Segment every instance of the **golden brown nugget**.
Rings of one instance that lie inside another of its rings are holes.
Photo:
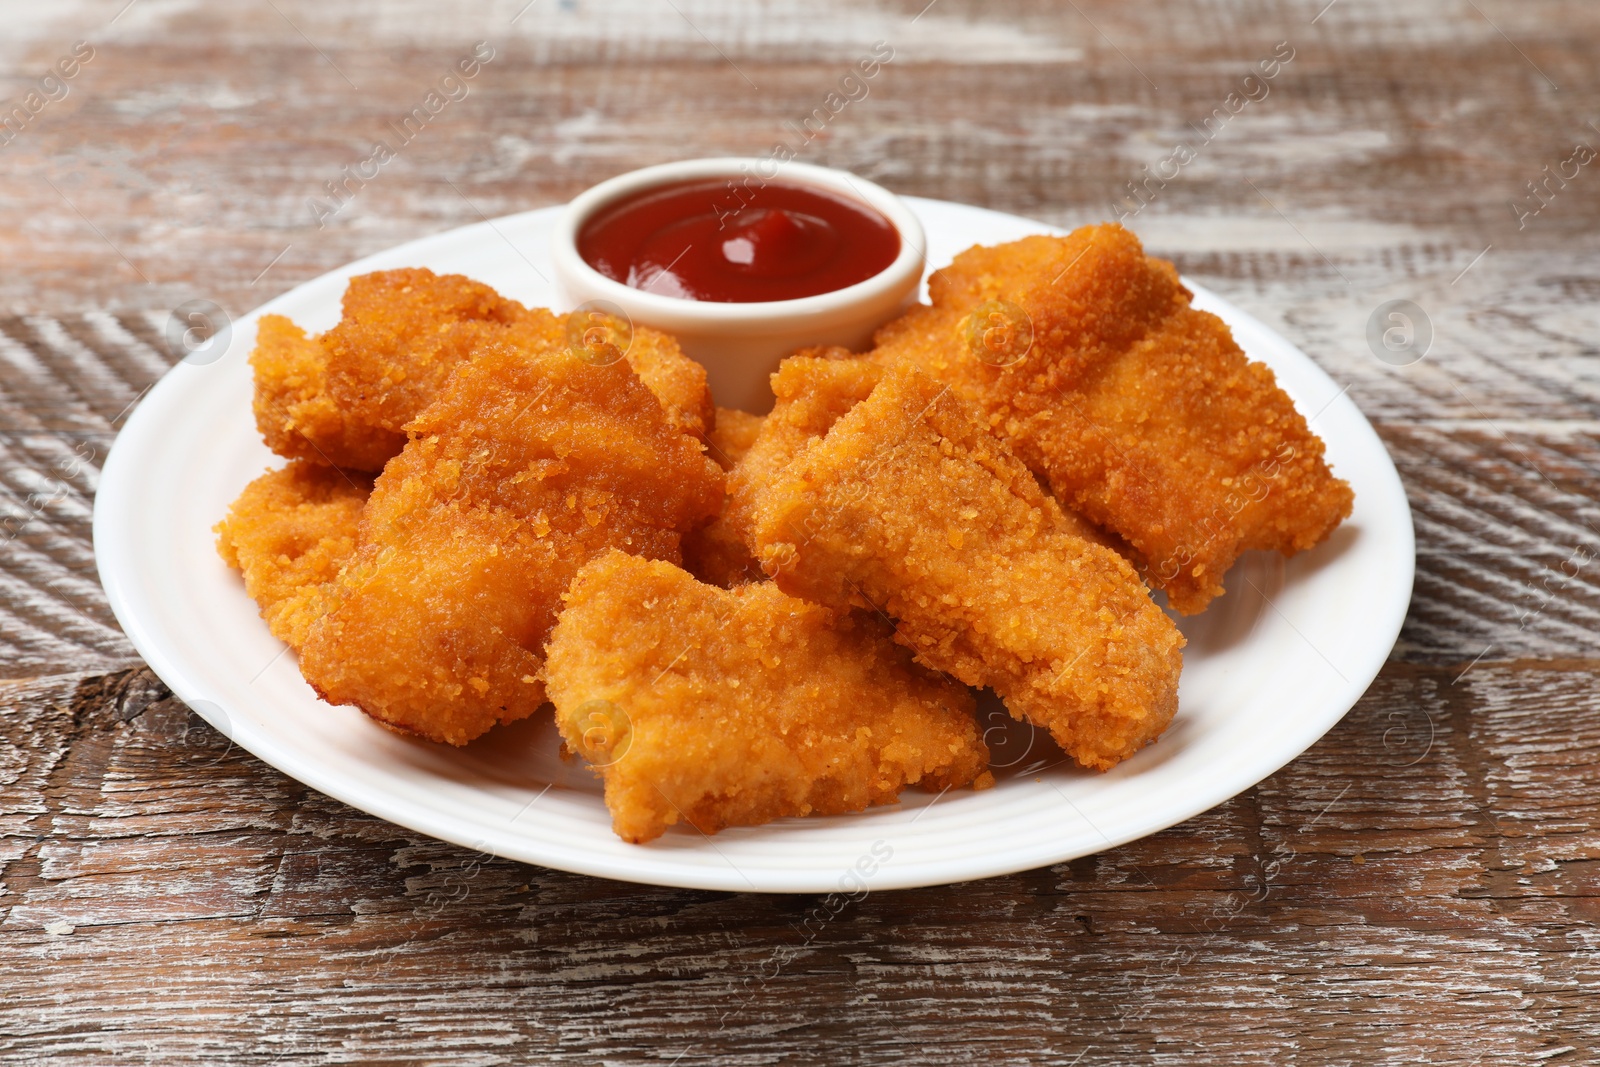
[[[771,379],[776,403],[753,444],[729,474],[728,497],[722,522],[729,535],[741,537],[753,552],[757,550],[753,530],[756,507],[762,493],[805,446],[827,433],[837,420],[872,393],[884,372],[881,364],[859,357],[851,357],[845,348],[806,349],[782,361]],[[1105,544],[1105,534],[1069,511],[1065,519],[1079,535]]]
[[[741,540],[753,554],[756,549],[753,527],[757,502],[761,494],[804,446],[827,432],[834,422],[871,393],[882,374],[882,368],[869,360],[846,357],[845,349],[809,349],[784,359],[770,378],[776,404],[764,420],[756,439],[729,474],[727,501],[722,522],[729,538]]]
[[[720,461],[729,473],[727,498],[719,518],[691,537],[685,547],[685,566],[699,579],[724,588],[766,577],[754,557],[752,526],[756,495],[808,441],[825,433],[836,419],[869,394],[881,375],[881,368],[868,360],[852,358],[846,349],[808,349],[785,359],[770,378],[776,399],[774,408],[765,418],[739,413],[741,431],[754,434],[742,447],[722,447]],[[718,408],[719,431],[726,413]]]
[[[993,784],[968,690],[920,668],[871,620],[788,597],[769,582],[724,591],[699,582],[680,568],[612,551],[590,563],[578,574],[549,644],[548,687],[567,746],[588,756],[603,780],[616,834],[635,844],[656,838],[681,818],[704,833],[791,816],[842,814],[893,801],[911,783],[933,791],[955,786]]]
[[[405,445],[404,426],[436,396],[459,365],[488,343],[503,342],[538,352],[566,348],[583,337],[573,316],[557,316],[544,309],[529,309],[468,278],[416,268],[372,273],[351,279],[343,299],[343,317],[332,331],[312,339],[282,316],[264,316],[251,362],[256,374],[255,407],[258,426],[269,447],[283,456],[376,472]],[[617,333],[625,342],[624,356],[665,407],[670,421],[685,432],[703,436],[712,419],[711,399],[703,367],[682,354],[675,338],[642,328]]]
[[[528,716],[543,703],[543,649],[564,591],[581,565],[608,548],[677,561],[682,533],[712,518],[721,506],[723,473],[702,453],[699,442],[670,425],[659,403],[625,361],[594,367],[561,350],[533,355],[513,345],[492,345],[459,369],[439,397],[409,425],[413,438],[381,474],[363,515],[357,552],[329,593],[331,610],[311,628],[299,661],[305,677],[329,702],[356,705],[385,724],[435,740],[464,745],[496,724]]]
[[[1165,590],[1176,611],[1193,614],[1223,592],[1223,576],[1241,552],[1259,548],[1290,554],[1318,545],[1351,511],[1350,486],[1330,474],[1322,445],[1264,365],[1247,360],[1221,319],[1194,308],[1171,263],[1145,256],[1136,238],[1117,224],[1084,227],[1065,238],[1038,236],[1000,246],[971,248],[930,279],[931,306],[919,307],[880,330],[873,358],[882,363],[908,360],[979,406],[989,427],[1044,479],[1063,504],[1127,540],[1151,583]]]
[[[323,339],[329,353],[329,391],[341,409],[367,424],[399,431],[439,393],[459,363],[469,358],[484,341],[502,340],[537,350],[581,344],[591,318],[584,313],[560,317],[543,308],[530,309],[482,284],[458,275],[437,275],[423,267],[382,272],[352,278],[343,301],[343,319]],[[606,327],[605,335],[624,339],[623,356],[686,430],[703,433],[711,417],[711,401],[703,367],[684,356],[673,338],[654,330],[617,331]]]
[[[302,329],[281,315],[265,315],[259,320],[256,346],[250,358],[255,378],[253,409],[258,429],[269,448],[283,457],[357,470],[376,471],[404,446],[405,434],[365,423],[339,407],[327,390],[327,353],[319,338],[308,337]]]
[[[622,344],[608,347],[610,341],[598,340],[585,347],[583,328],[593,323],[592,313],[578,312],[558,317],[543,309],[529,309],[522,318],[504,327],[480,322],[464,323],[450,328],[451,344],[440,348],[440,358],[458,362],[472,358],[480,346],[497,342],[520,347],[531,353],[561,351],[570,354],[581,353],[592,362],[605,363],[624,359],[660,402],[670,425],[703,440],[714,421],[714,408],[704,366],[684,355],[673,336],[646,328],[616,329],[606,335]]]
[[[219,555],[242,574],[247,593],[256,601],[271,632],[293,648],[300,648],[311,624],[325,612],[325,586],[335,579],[355,550],[359,518],[372,486],[370,477],[304,461],[295,461],[280,470],[269,471],[250,483],[230,508],[227,518],[216,525]]]
[[[580,310],[558,317],[542,309],[533,309],[518,321],[511,324],[503,340],[534,350],[564,350],[598,363],[624,358],[663,406],[669,422],[682,431],[703,439],[715,421],[715,411],[704,366],[683,354],[677,340],[671,335],[643,327],[632,327],[605,314]],[[467,328],[495,338],[494,328],[480,324]]]
[[[716,407],[714,411],[714,427],[708,435],[709,453],[724,471],[731,471],[743,458],[754,444],[765,421],[763,416],[751,414],[740,410]]]
[[[1158,736],[1175,713],[1183,639],[1124,558],[1084,537],[1023,464],[977,422],[975,408],[912,367],[892,368],[869,397],[836,422],[826,436],[807,445],[759,500],[755,529],[760,558],[783,591],[834,607],[871,605],[898,619],[896,639],[915,651],[920,662],[970,685],[993,687],[1013,715],[1048,730],[1062,749],[1086,767],[1108,769]]]
[[[321,338],[328,354],[328,392],[339,409],[361,424],[398,432],[439,394],[458,364],[468,357],[484,333],[476,327],[503,328],[525,320],[553,331],[555,316],[542,309],[531,311],[481,283],[460,275],[439,275],[425,268],[404,268],[351,277],[342,300],[342,319]]]
[[[714,426],[716,416],[705,367],[683,353],[676,339],[669,334],[643,327],[635,327],[631,332],[631,341],[622,355],[660,402],[671,425],[683,432],[704,438]],[[584,313],[575,312],[563,319],[563,327],[570,345],[575,327],[574,318]]]
[[[742,533],[728,521],[726,499],[722,513],[710,523],[688,534],[683,543],[684,567],[699,580],[723,588],[765,578]],[[734,409],[716,408],[714,427],[707,437],[708,454],[726,472],[732,470],[752,446],[764,421],[762,417]]]

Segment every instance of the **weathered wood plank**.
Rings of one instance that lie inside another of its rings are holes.
[[[1391,667],[1353,713],[1304,758],[1223,807],[1148,840],[1048,870],[935,890],[872,894],[805,936],[814,900],[627,887],[509,863],[409,836],[309,793],[209,733],[140,673],[93,693],[80,678],[3,690],[27,747],[6,791],[7,809],[25,806],[38,847],[5,863],[0,950],[11,978],[0,1031],[42,1063],[153,1045],[169,1056],[322,1062],[329,1058],[494,1062],[624,1060],[777,1060],[798,1047],[854,1048],[865,1062],[906,1054],[930,1062],[1071,1062],[1180,1061],[1226,1047],[1236,1063],[1453,1062],[1464,1044],[1501,1062],[1523,1062],[1600,1042],[1600,1010],[1581,992],[1597,980],[1594,916],[1600,900],[1590,769],[1600,760],[1600,712],[1591,698],[1600,662],[1526,668]],[[171,1002],[195,1004],[226,1027],[171,1018]],[[64,975],[92,976],[94,998],[62,997]],[[74,925],[71,935],[44,932],[56,920]]]

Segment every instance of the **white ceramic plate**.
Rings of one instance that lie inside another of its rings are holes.
[[[788,820],[706,836],[680,826],[646,847],[625,844],[612,834],[598,784],[582,763],[562,763],[548,715],[499,730],[463,749],[408,740],[381,729],[358,711],[320,703],[214,548],[212,528],[247,482],[278,461],[261,443],[251,417],[249,354],[260,313],[281,313],[314,332],[334,326],[349,276],[408,265],[470,275],[531,306],[555,303],[547,252],[556,207],[461,228],[380,253],[306,283],[237,321],[226,354],[207,366],[180,364],[157,385],[130,418],[106,462],[93,517],[97,562],[111,605],[132,643],[173,691],[245,750],[320,791],[412,830],[505,857],[569,871],[639,882],[734,891],[811,892],[910,887],[971,879],[1052,864],[1124,843],[1181,822],[1256,784],[1312,745],[1356,702],[1386,660],[1408,606],[1414,570],[1413,522],[1397,473],[1377,435],[1347,396],[1310,359],[1264,325],[1191,282],[1197,305],[1223,317],[1248,355],[1267,364],[1325,441],[1332,468],[1355,486],[1355,515],[1321,548],[1285,562],[1276,556],[1248,554],[1227,577],[1228,592],[1203,615],[1180,624],[1188,638],[1178,716],[1161,740],[1105,775],[1065,766],[1052,744],[986,707],[999,783],[987,792],[907,793],[901,803],[843,817]],[[1051,229],[1030,220],[946,202],[909,199],[927,229],[929,264],[942,265],[971,244],[1001,242]]]

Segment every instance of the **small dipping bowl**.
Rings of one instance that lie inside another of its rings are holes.
[[[657,165],[626,173],[596,185],[569,203],[556,224],[552,250],[557,286],[572,307],[587,306],[621,316],[630,324],[672,333],[686,354],[705,365],[716,404],[762,415],[774,405],[768,378],[782,358],[805,346],[836,345],[859,351],[867,346],[875,329],[908,307],[916,296],[924,268],[925,237],[919,221],[898,197],[874,183],[846,172],[802,163],[738,157],[694,160]],[[644,291],[603,275],[582,258],[578,242],[585,225],[607,208],[661,187],[720,178],[731,183],[730,204],[740,203],[733,189],[776,183],[805,186],[863,205],[884,218],[899,233],[899,252],[886,268],[862,281],[829,292],[792,299],[755,302],[700,301]]]

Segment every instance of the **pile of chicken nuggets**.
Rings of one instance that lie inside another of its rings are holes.
[[[468,278],[405,268],[352,278],[337,326],[312,337],[282,316],[263,316],[253,357],[256,422],[268,446],[290,462],[250,483],[218,527],[219,548],[317,693],[405,733],[458,746],[551,705],[564,742],[600,774],[616,833],[641,844],[683,821],[704,833],[791,816],[840,814],[896,801],[903,789],[986,788],[994,783],[972,691],[987,688],[1084,768],[1109,769],[1157,738],[1175,715],[1184,639],[1151,591],[1182,615],[1203,611],[1242,551],[1301,552],[1321,542],[1352,510],[1352,490],[1326,467],[1323,445],[1264,366],[1247,360],[1220,319],[1195,309],[1171,264],[1147,256],[1130,232],[1111,224],[966,251],[930,279],[930,300],[880,329],[870,352],[810,349],[787,358],[772,377],[776,406],[764,417],[713,407],[704,370],[663,333],[622,324],[598,338],[567,317],[523,306]]]

